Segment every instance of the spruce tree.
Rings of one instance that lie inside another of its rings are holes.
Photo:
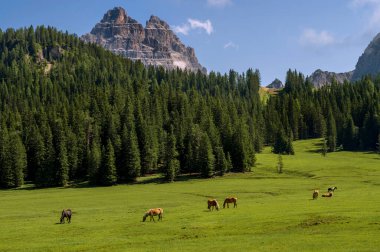
[[[178,153],[176,149],[176,138],[175,138],[173,126],[171,126],[170,131],[167,138],[166,150],[165,152],[166,154],[164,172],[165,180],[169,182],[173,181],[177,175],[179,171],[179,160],[177,159],[178,155]]]
[[[99,168],[100,170],[102,159],[102,155],[100,147],[97,141],[93,141],[91,148],[89,149],[87,153],[88,157],[88,172],[89,180],[91,184],[95,184],[100,183],[100,173]]]
[[[278,173],[281,173],[279,174],[283,173],[283,162],[282,155],[280,154],[278,154],[278,158],[277,169]]]
[[[107,139],[107,144],[105,148],[103,148],[102,160],[101,169],[101,174],[100,181],[102,185],[112,185],[116,183],[117,181],[117,177],[115,163],[115,156],[114,149],[112,143],[110,139]]]
[[[12,178],[13,182],[12,183],[12,187],[18,187],[22,186],[24,182],[24,178],[27,165],[26,151],[21,138],[18,132],[13,132],[10,136],[9,142],[9,146],[12,146],[9,151],[10,153],[11,164]]]
[[[224,153],[223,148],[224,147],[216,147],[215,162],[215,170],[219,172],[221,176],[222,175],[224,175],[226,171],[227,173],[228,165],[227,160]]]
[[[329,110],[329,113],[327,123],[327,143],[329,151],[332,152],[336,151],[336,147],[337,135],[335,119],[334,118],[331,110]]]
[[[215,159],[212,149],[211,143],[209,138],[207,134],[203,132],[201,139],[199,153],[199,163],[201,171],[202,176],[208,178],[208,177],[212,177],[214,175],[214,171]]]

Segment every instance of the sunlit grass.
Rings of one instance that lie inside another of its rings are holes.
[[[87,187],[81,188],[25,189],[0,191],[0,251],[262,251],[378,251],[380,244],[378,237],[380,233],[380,155],[360,152],[345,152],[329,153],[325,158],[316,152],[318,140],[295,141],[296,156],[283,156],[284,168],[282,175],[276,172],[277,155],[271,154],[269,148],[257,156],[257,165],[252,173],[240,174],[230,174],[222,178],[215,178],[207,180],[195,179],[168,184],[154,183],[95,188]],[[215,197],[221,206],[226,196],[238,196],[238,207],[209,212],[206,202],[209,197]],[[146,210],[153,207],[164,207],[163,222],[142,222],[142,216]],[[320,198],[312,201],[312,190],[318,188],[324,192],[331,185],[338,186],[337,190],[332,198]],[[74,211],[71,224],[58,224],[62,208],[70,208]]]

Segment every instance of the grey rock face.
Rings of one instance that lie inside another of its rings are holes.
[[[272,83],[266,86],[268,88],[280,89],[284,87],[283,83],[278,79],[276,78]]]
[[[308,80],[317,88],[319,88],[327,84],[330,84],[334,78],[338,83],[342,83],[345,81],[350,81],[352,77],[353,73],[353,71],[348,72],[344,73],[337,73],[325,71],[318,69],[312,75],[308,77]]]
[[[116,7],[108,11],[100,22],[92,29],[90,33],[84,35],[80,38],[87,42],[96,43],[115,53],[134,60],[140,60],[146,65],[162,66],[167,69],[174,69],[176,68],[187,69],[191,71],[201,71],[207,74],[207,69],[200,65],[197,59],[193,48],[185,46],[174,33],[166,22],[155,16],[151,16],[147,22],[145,28],[135,20],[128,16],[125,10],[120,7]]]
[[[370,43],[361,56],[360,56],[355,69],[352,77],[352,81],[360,80],[363,76],[368,75],[374,76],[380,73],[380,32]]]

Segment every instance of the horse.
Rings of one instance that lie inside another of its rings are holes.
[[[323,194],[322,193],[322,197],[332,197],[333,195],[333,193],[332,192],[328,192]]]
[[[332,187],[328,188],[328,192],[333,192],[338,189],[336,188],[338,187],[333,186],[335,187]]]
[[[150,217],[150,221],[152,221],[152,219],[155,223],[154,216],[155,216],[159,215],[158,216],[158,221],[162,221],[163,215],[163,209],[161,208],[153,208],[155,209],[150,209],[144,214],[143,218],[143,222],[145,222],[146,219],[149,215]]]
[[[217,211],[218,209],[219,211],[219,205],[217,201],[215,200],[217,199],[211,199],[213,200],[208,200],[207,202],[208,204],[208,208],[210,211],[214,209],[215,207]]]
[[[226,204],[229,209],[229,203],[234,203],[234,208],[237,207],[237,198],[235,197],[229,197],[231,198],[226,198],[223,205],[223,208],[225,208]]]
[[[66,209],[62,210],[60,221],[61,224],[65,223],[65,217],[68,221],[68,223],[71,223],[71,219],[72,213],[71,209],[67,209],[65,210]]]
[[[314,190],[313,195],[313,200],[317,199],[319,195],[319,190]]]

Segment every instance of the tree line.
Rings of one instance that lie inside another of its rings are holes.
[[[375,149],[379,133],[379,81],[367,79],[354,84],[332,85],[316,91],[297,71],[288,71],[285,89],[265,102],[260,97],[260,71],[250,69],[242,75],[234,71],[224,74],[212,72],[208,75],[180,70],[168,71],[162,68],[146,67],[140,62],[134,62],[115,55],[94,44],[86,44],[76,36],[61,32],[52,27],[39,26],[13,30],[0,31],[0,188],[20,187],[27,180],[39,186],[64,186],[73,180],[88,180],[91,184],[104,185],[133,182],[140,176],[160,172],[167,181],[173,181],[179,174],[198,174],[206,178],[231,172],[250,172],[256,162],[255,153],[260,152],[264,145],[273,145],[273,152],[294,154],[292,140],[316,137],[326,137],[332,152],[340,145],[345,149]]]

